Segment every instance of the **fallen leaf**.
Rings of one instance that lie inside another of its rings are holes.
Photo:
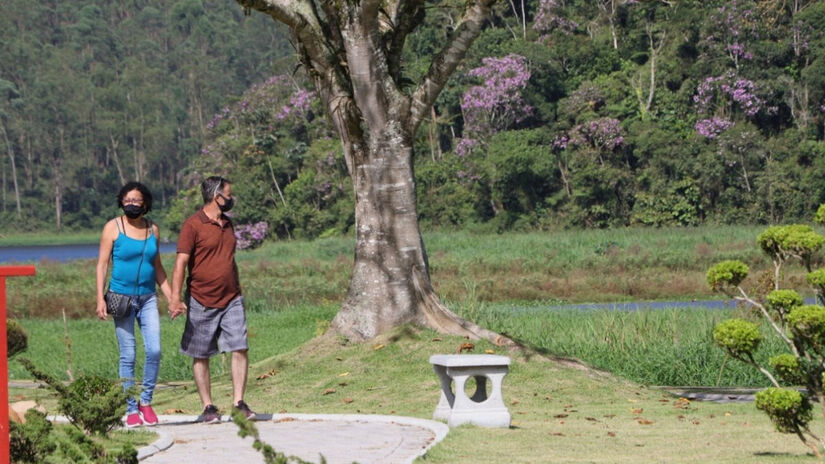
[[[631,408],[630,411],[633,414],[640,414],[643,412],[643,408],[639,408],[635,409]]]
[[[726,412],[723,414],[727,417],[728,417],[732,415],[730,412]]]
[[[351,373],[349,372],[344,372],[337,375],[340,377],[344,377],[349,375]]]
[[[181,414],[185,412],[182,409],[172,408],[164,411],[164,414]]]
[[[385,345],[383,344],[378,344],[373,347],[373,350],[379,350],[385,347]]]
[[[676,417],[681,420],[684,420],[685,418],[685,416],[680,414],[681,415],[677,415]]]
[[[278,411],[279,414],[284,414],[288,412],[284,409]]]
[[[460,344],[457,350],[457,353],[461,353],[465,351],[471,351],[474,349],[475,345],[472,343],[464,343]]]
[[[747,427],[749,426],[749,423],[748,422],[744,422],[742,425],[742,426]]]
[[[261,375],[260,375],[255,379],[260,380],[262,380],[268,378],[277,374],[279,372],[275,369],[273,369]]]
[[[557,422],[561,425],[565,424],[565,421],[563,420],[561,420]]]
[[[431,340],[435,342],[439,341],[442,341],[442,339],[438,337],[436,337]]]
[[[351,399],[353,398],[345,397],[342,401],[347,404],[351,403],[355,400]]]
[[[562,436],[560,437],[566,436],[563,433],[559,432],[551,432],[550,435],[553,436]]]
[[[586,420],[596,422],[597,420],[596,418],[592,417],[585,417]]]
[[[642,425],[650,425],[654,423],[655,422],[650,420],[644,419],[640,419],[636,421]]]
[[[341,361],[344,359],[340,357],[336,357],[336,360]]]
[[[568,417],[568,414],[558,414],[553,416],[555,418],[564,418]]]
[[[326,388],[328,389],[324,390],[323,395],[326,395],[331,394],[336,392],[336,390],[332,388]]]
[[[611,437],[615,437],[617,433],[610,431],[606,433],[608,434],[607,435]]]
[[[691,419],[691,423],[694,425],[696,425],[700,424],[700,421],[696,419],[692,420]]]
[[[511,405],[515,405],[519,404],[519,400],[515,399],[511,401]]]
[[[338,385],[342,387],[344,387],[348,385],[347,382],[340,382]]]
[[[273,422],[278,423],[279,423],[295,421],[296,419],[292,417],[284,417]]]
[[[491,349],[488,349],[484,351],[486,352],[484,353],[489,354],[495,354],[495,351]]]

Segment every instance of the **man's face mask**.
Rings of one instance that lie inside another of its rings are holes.
[[[217,195],[225,202],[222,204],[218,203],[219,210],[223,213],[225,213],[231,210],[234,205],[234,198],[230,196],[228,198],[222,194],[218,193]]]

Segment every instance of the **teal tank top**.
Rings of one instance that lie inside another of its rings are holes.
[[[116,293],[131,295],[144,295],[156,292],[156,285],[154,261],[158,253],[157,241],[153,234],[150,221],[150,232],[144,247],[144,240],[133,239],[125,234],[118,223],[119,234],[113,245],[112,257],[113,265],[109,288]],[[140,276],[137,277],[138,267],[140,267]],[[141,265],[141,254],[143,250],[143,260]]]

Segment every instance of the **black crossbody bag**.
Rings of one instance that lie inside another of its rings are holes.
[[[115,292],[108,288],[104,295],[104,299],[106,303],[107,313],[111,315],[116,319],[122,318],[128,316],[132,309],[133,301],[137,299],[139,295],[128,295]],[[144,256],[146,244],[149,237],[149,231],[151,227],[151,221],[147,220],[147,232],[141,253],[141,258],[137,272],[135,286],[135,292],[136,294],[139,282],[140,270]],[[125,223],[124,225],[124,235],[125,233]]]

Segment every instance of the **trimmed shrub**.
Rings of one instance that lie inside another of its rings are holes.
[[[784,383],[792,385],[804,385],[806,381],[804,373],[798,359],[794,355],[787,353],[771,357],[768,362],[770,366],[776,373],[780,380]]]
[[[817,305],[804,305],[792,309],[788,315],[787,322],[794,336],[801,341],[813,347],[822,347],[825,342],[825,307]]]
[[[718,324],[713,331],[713,336],[716,343],[727,351],[732,357],[739,358],[750,357],[758,347],[762,339],[758,326],[753,323],[739,319],[731,319]]]
[[[729,260],[720,262],[713,266],[708,270],[706,275],[708,284],[712,289],[717,290],[724,289],[727,287],[736,287],[746,278],[749,272],[749,267],[742,262],[737,260]]]
[[[755,404],[757,408],[763,411],[768,415],[778,431],[784,433],[796,433],[806,428],[808,423],[812,418],[812,407],[809,400],[796,390],[781,388],[769,388],[755,394]]]

